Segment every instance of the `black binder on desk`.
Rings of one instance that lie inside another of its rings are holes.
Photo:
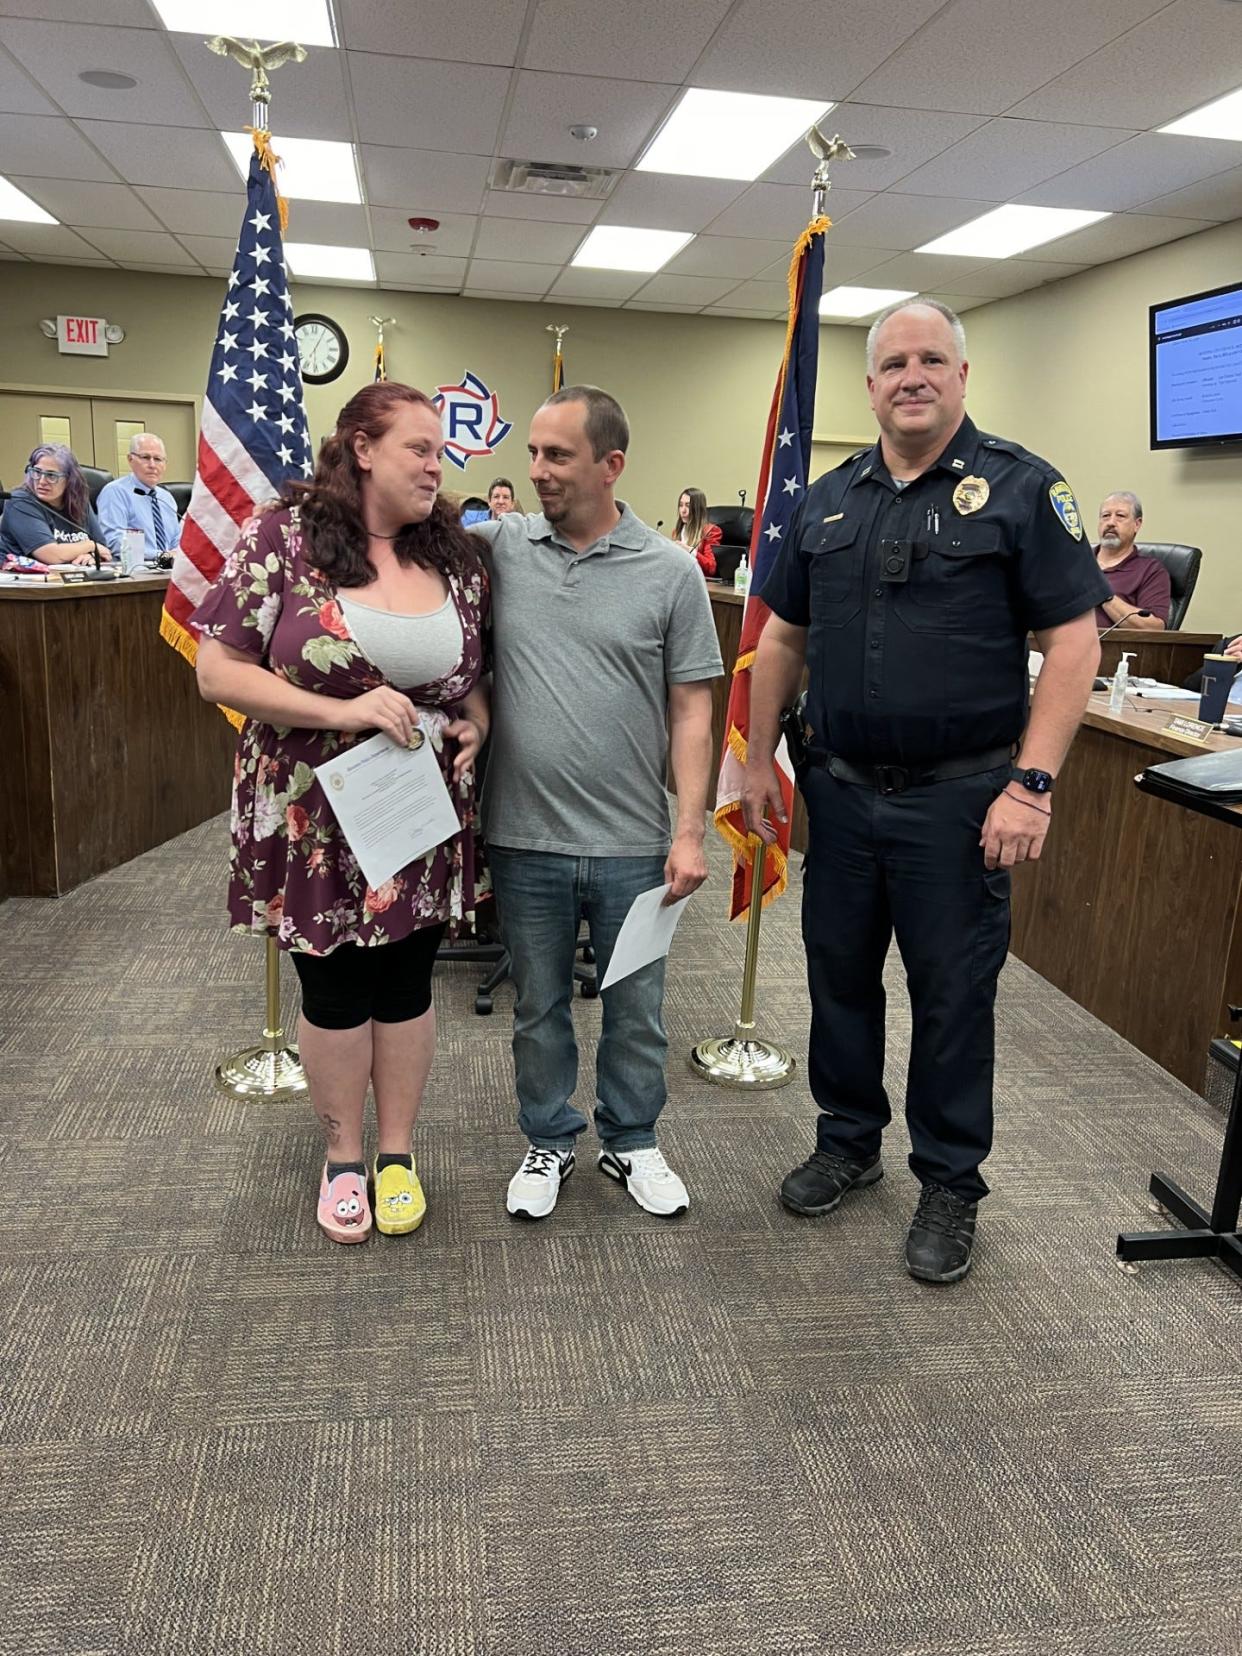
[[[1179,798],[1189,803],[1213,802],[1224,805],[1242,802],[1242,748],[1200,754],[1148,767],[1143,774],[1143,783],[1155,783],[1154,790],[1166,797]]]

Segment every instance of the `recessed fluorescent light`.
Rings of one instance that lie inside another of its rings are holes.
[[[322,277],[361,281],[375,280],[375,271],[371,252],[365,248],[291,242],[285,241],[284,246],[285,257],[293,274],[299,278]]]
[[[832,102],[689,88],[637,164],[637,170],[745,181],[754,181],[795,143],[809,128],[834,107]],[[808,151],[808,170],[813,166]]]
[[[56,224],[60,222],[6,179],[0,177],[0,220],[44,224]]]
[[[656,272],[693,239],[693,233],[665,230],[606,225],[593,228],[580,245],[571,262],[572,266],[638,272]]]
[[[1156,130],[1168,134],[1242,141],[1242,88],[1211,102]]]
[[[305,46],[335,47],[328,0],[152,0],[155,8],[168,31],[201,34],[224,34],[270,42],[294,40]],[[297,75],[295,68],[290,71],[290,77]]]
[[[836,287],[822,296],[819,307],[820,317],[855,319],[875,314],[898,301],[915,297],[915,290],[897,290],[845,285]]]
[[[346,142],[300,138],[272,138],[272,148],[282,164],[277,170],[277,187],[285,198],[360,204],[362,197],[354,148]],[[241,176],[247,178],[254,145],[250,135],[243,132],[226,132],[221,135]]]
[[[1111,215],[1107,212],[1009,204],[997,208],[918,248],[915,252],[985,258],[1007,258],[1066,235]]]

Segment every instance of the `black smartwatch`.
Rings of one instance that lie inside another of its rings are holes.
[[[1053,789],[1054,777],[1046,771],[1034,768],[1024,769],[1012,765],[1010,780],[1018,782],[1028,791],[1040,795],[1049,794]]]

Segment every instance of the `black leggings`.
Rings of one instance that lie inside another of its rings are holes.
[[[308,1023],[323,1029],[352,1029],[371,1021],[398,1024],[424,1015],[432,1005],[431,976],[436,953],[446,929],[444,922],[418,929],[401,941],[377,946],[345,944],[324,957],[292,950],[292,959],[302,988],[302,1012]]]

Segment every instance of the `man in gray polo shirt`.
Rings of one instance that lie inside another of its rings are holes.
[[[580,914],[585,913],[602,978],[622,923],[638,893],[666,883],[673,899],[693,892],[707,876],[703,845],[708,788],[713,766],[710,683],[723,669],[705,586],[694,558],[642,523],[613,493],[625,464],[630,431],[620,404],[594,386],[561,389],[535,412],[529,435],[530,475],[543,511],[472,527],[491,544],[494,632],[493,717],[482,813],[502,931],[516,988],[513,1046],[520,1127],[530,1146],[507,1191],[508,1212],[531,1220],[548,1216],[575,1164],[574,1145],[587,1120],[572,1104],[579,1060],[571,1015],[574,959]],[[687,1211],[689,1194],[656,1145],[655,1125],[665,1101],[664,962],[658,960],[603,992],[603,1027],[597,1055],[595,1123],[602,1145],[597,1164],[649,1212],[669,1217]],[[677,790],[677,824],[670,840],[665,774],[670,759]]]

